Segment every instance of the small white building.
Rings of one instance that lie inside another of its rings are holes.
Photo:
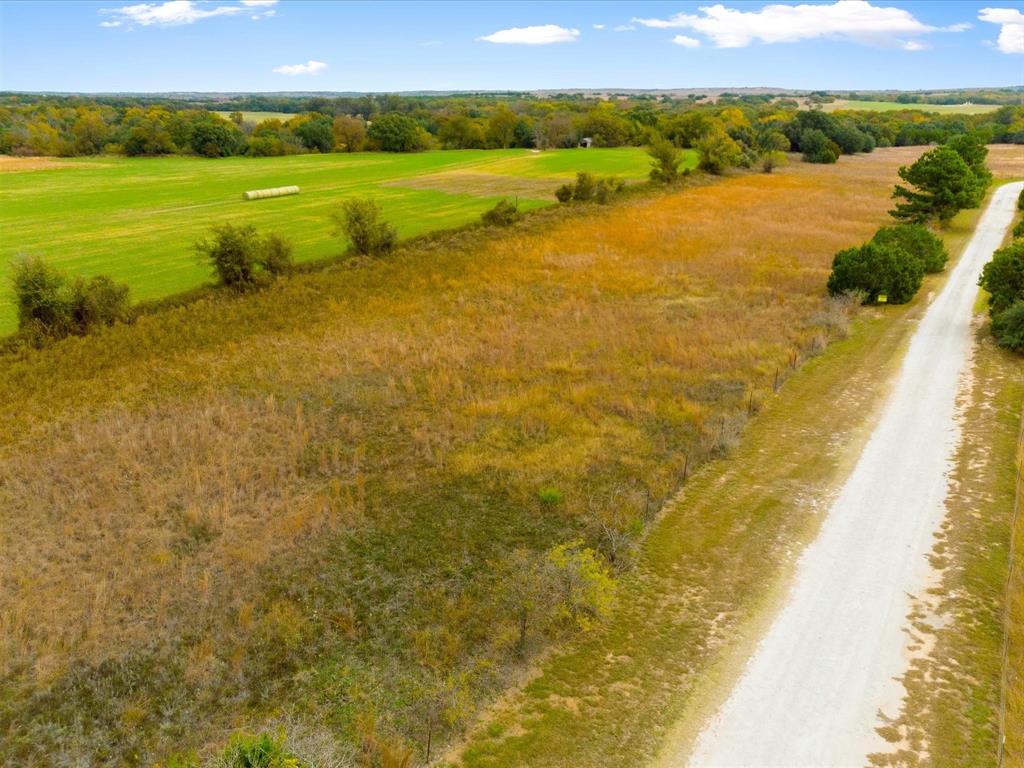
[[[593,144],[593,140],[592,137],[585,137],[580,140],[578,146],[582,148],[591,148]]]

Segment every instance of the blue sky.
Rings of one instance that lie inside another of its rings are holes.
[[[632,87],[637,88],[766,86],[815,89],[926,88],[1024,84],[1024,4],[971,2],[898,2],[855,0],[799,4],[724,0],[720,2],[419,2],[304,2],[296,0],[232,0],[117,3],[105,2],[0,2],[0,89],[75,91],[351,91]]]

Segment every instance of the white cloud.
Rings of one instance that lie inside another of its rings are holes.
[[[701,45],[699,40],[685,35],[676,35],[672,40],[673,43],[687,48],[697,48]]]
[[[191,24],[204,19],[222,16],[232,16],[244,13],[249,14],[252,20],[273,17],[276,13],[272,6],[276,5],[279,0],[240,0],[239,4],[227,4],[215,6],[205,2],[192,0],[170,0],[160,3],[141,3],[113,8],[100,9],[99,14],[113,16],[114,20],[100,22],[100,26],[110,27],[138,25],[143,26],[175,26]]]
[[[578,29],[571,29],[552,24],[506,29],[497,31],[489,35],[477,39],[500,44],[542,45],[558,43],[571,42],[577,39],[580,33]]]
[[[972,28],[974,26],[970,23],[965,22],[951,25],[945,28],[945,31],[952,32],[961,32],[966,31]]]
[[[99,13],[114,15],[117,21],[144,26],[172,26],[190,24],[203,19],[221,16],[235,15],[246,9],[241,5],[202,7],[191,0],[170,0],[163,3],[143,3],[112,9],[101,9]]]
[[[605,29],[606,24],[593,24],[592,27],[596,30],[601,30]]]
[[[1004,53],[1024,53],[1024,13],[1016,9],[1010,8],[984,8],[979,13],[979,20],[1001,25],[1000,31],[997,42],[998,49]]]
[[[907,41],[902,44],[902,49],[909,51],[921,51],[930,49],[929,45],[920,41],[912,40],[911,41]]]
[[[614,27],[612,31],[617,32],[626,32],[635,30],[637,28],[631,24],[625,25],[619,25]]]
[[[273,69],[273,72],[292,76],[297,75],[301,75],[314,74],[327,68],[327,64],[323,62],[310,60],[304,64],[283,65]]]
[[[678,13],[667,19],[632,19],[636,23],[648,27],[661,29],[676,28],[693,29],[708,36],[719,48],[742,48],[756,41],[767,43],[783,43],[815,38],[840,38],[866,44],[907,47],[908,43],[900,38],[918,36],[945,30],[921,22],[908,11],[900,8],[875,6],[866,0],[838,0],[828,5],[793,5],[771,4],[754,11],[747,11],[718,4],[699,8],[701,14]]]

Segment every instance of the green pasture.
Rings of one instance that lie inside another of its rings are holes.
[[[278,119],[283,122],[299,115],[292,113],[275,112],[263,111],[241,111],[243,121],[256,123],[270,119]],[[215,113],[226,119],[230,119],[230,116],[234,111],[215,111]]]
[[[920,104],[877,101],[856,101],[838,100],[823,106],[825,111],[850,110],[883,111],[915,110],[946,114],[979,114],[993,111],[999,108],[999,105],[965,103],[952,105]]]
[[[537,153],[522,149],[437,151],[409,154],[372,153],[309,155],[273,158],[229,158],[212,160],[189,157],[137,158],[107,157],[70,160],[56,168],[0,173],[0,335],[15,330],[16,317],[9,286],[10,264],[18,254],[39,255],[71,275],[105,274],[131,285],[133,300],[162,297],[209,281],[209,268],[198,260],[191,246],[216,222],[250,223],[263,232],[277,231],[292,241],[298,262],[339,255],[347,244],[332,235],[329,213],[344,198],[364,195],[378,200],[403,237],[464,224],[475,219],[505,194],[515,195],[526,209],[553,203],[553,189],[580,170],[638,180],[645,177],[650,165],[643,148],[562,150]],[[301,186],[301,195],[245,202],[241,195],[246,190],[293,184]],[[691,152],[687,157],[688,166],[696,164]]]

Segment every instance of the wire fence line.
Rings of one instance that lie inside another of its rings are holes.
[[[1006,754],[1006,702],[1010,671],[1009,662],[1010,622],[1013,593],[1017,578],[1018,547],[1022,544],[1018,540],[1018,530],[1022,507],[1024,507],[1024,408],[1022,408],[1015,458],[1016,470],[1015,498],[1011,522],[1011,532],[1009,554],[1009,564],[1004,595],[1004,635],[1003,640],[999,714],[998,767],[1003,768]]]

